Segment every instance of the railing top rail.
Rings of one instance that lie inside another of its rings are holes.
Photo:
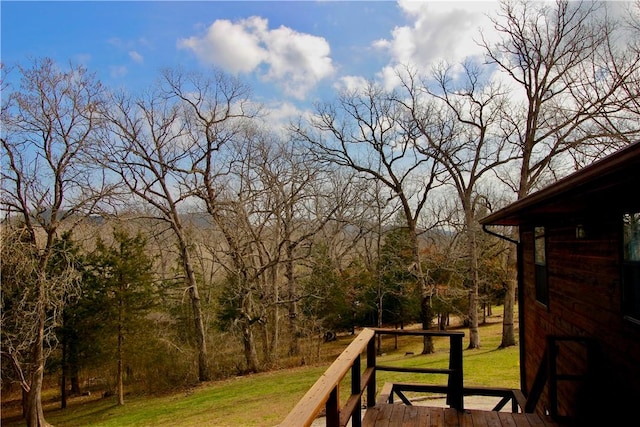
[[[362,330],[359,334],[306,393],[280,425],[281,427],[288,426],[310,426],[317,415],[324,407],[332,391],[348,373],[353,365],[353,361],[361,354],[365,351],[369,342],[375,335],[375,331],[369,328]]]
[[[421,330],[409,329],[411,330],[403,329],[396,329],[376,328],[372,330],[379,334],[398,335],[405,335],[428,336],[455,337],[464,337],[465,333],[464,332],[448,331],[441,331],[427,330],[419,329]]]

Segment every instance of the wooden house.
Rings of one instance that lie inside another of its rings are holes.
[[[635,143],[551,185],[496,212],[481,220],[484,229],[496,234],[499,226],[518,226],[518,289],[521,372],[521,389],[530,402],[537,402],[536,408],[558,418],[569,417],[579,425],[629,425],[626,420],[640,400],[640,143]],[[611,408],[618,408],[620,420],[611,420]]]

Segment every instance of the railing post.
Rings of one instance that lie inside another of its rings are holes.
[[[339,427],[340,423],[339,402],[339,383],[332,390],[326,403],[326,427]]]
[[[451,370],[448,381],[448,389],[447,404],[451,407],[460,410],[464,410],[463,397],[463,369],[462,346],[462,335],[452,335],[450,338],[450,352],[449,369]]]
[[[558,414],[557,387],[557,355],[559,351],[559,348],[554,337],[548,335],[547,339],[548,359],[548,377],[549,385],[548,383],[549,403],[549,413],[552,417],[556,418]]]
[[[353,362],[351,370],[351,394],[352,396],[356,395],[360,396],[361,390],[361,357],[362,356],[358,355]],[[361,397],[357,406],[354,410],[351,417],[353,427],[361,427]]]
[[[367,347],[367,368],[373,368],[370,380],[367,386],[367,407],[371,407],[375,406],[376,394],[376,373],[375,369],[376,363],[376,337],[379,333],[377,331],[369,341]]]

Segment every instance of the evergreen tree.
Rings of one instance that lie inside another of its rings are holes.
[[[124,385],[126,348],[131,351],[133,347],[126,346],[126,339],[137,334],[145,334],[145,315],[152,306],[153,300],[152,286],[153,282],[152,269],[152,261],[146,253],[146,241],[140,233],[133,237],[121,230],[115,230],[113,234],[114,240],[110,246],[102,240],[98,239],[95,252],[89,256],[89,260],[84,280],[90,293],[87,297],[86,305],[96,307],[94,322],[100,318],[103,322],[103,333],[105,337],[115,341],[115,350],[117,365],[117,383],[118,405],[124,404]]]
[[[405,227],[397,227],[387,234],[381,250],[379,265],[381,280],[380,286],[377,290],[378,302],[385,308],[379,311],[382,316],[382,323],[398,323],[403,324],[408,321],[418,320],[419,316],[419,292],[416,288],[416,278],[412,271],[413,257],[409,230]]]
[[[302,311],[306,317],[319,322],[322,329],[330,334],[340,330],[354,330],[355,325],[364,323],[368,305],[366,296],[363,291],[371,280],[367,270],[355,259],[350,266],[341,271],[336,268],[329,254],[328,245],[319,243],[314,248],[312,255],[312,261],[311,274],[302,282],[303,296],[301,303]]]

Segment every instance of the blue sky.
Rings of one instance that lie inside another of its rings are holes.
[[[72,61],[86,66],[110,87],[124,87],[134,92],[149,86],[158,75],[161,68],[181,66],[188,70],[205,70],[212,65],[238,76],[252,87],[256,99],[276,110],[294,110],[314,100],[331,99],[334,90],[359,84],[365,79],[377,79],[391,85],[394,66],[409,63],[425,69],[443,59],[455,62],[465,57],[482,53],[474,42],[482,25],[490,38],[492,33],[486,14],[494,14],[498,3],[491,1],[399,1],[135,1],[99,1],[41,2],[2,0],[1,5],[1,60],[6,65],[19,64],[28,65],[31,58],[50,57],[61,63]]]

